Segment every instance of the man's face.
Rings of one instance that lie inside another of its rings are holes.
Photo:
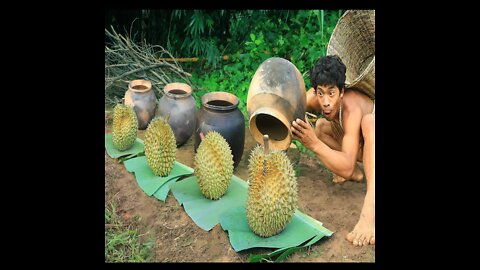
[[[339,110],[340,105],[341,97],[343,97],[343,92],[340,92],[337,86],[333,85],[318,85],[316,91],[316,96],[320,105],[323,111],[323,115],[329,120],[331,120],[335,118]]]

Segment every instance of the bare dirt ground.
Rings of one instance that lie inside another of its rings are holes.
[[[133,175],[125,170],[124,166],[108,156],[105,151],[105,206],[113,200],[117,203],[117,214],[126,220],[138,215],[141,225],[138,229],[143,237],[154,240],[153,254],[152,261],[159,262],[248,262],[249,254],[262,254],[270,252],[275,249],[261,249],[257,248],[239,252],[235,252],[230,245],[227,234],[218,224],[209,232],[202,230],[193,222],[170,192],[165,203],[147,195],[139,188]],[[350,244],[345,238],[348,232],[353,229],[359,217],[366,189],[365,179],[359,183],[348,181],[342,184],[334,184],[330,173],[317,159],[301,153],[296,149],[290,148],[287,153],[299,172],[298,181],[299,209],[305,213],[322,222],[325,227],[334,232],[332,236],[323,238],[308,249],[301,250],[287,258],[286,262],[375,262],[375,246],[357,247]],[[246,181],[248,173],[247,168],[249,154],[256,144],[247,128],[244,153],[238,166],[233,173]],[[177,149],[177,160],[186,165],[193,168],[194,152],[194,141],[193,136],[184,145]],[[105,119],[105,133],[111,133],[111,124]],[[144,131],[138,131],[139,138],[144,139]]]

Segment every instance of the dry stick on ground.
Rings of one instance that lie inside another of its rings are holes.
[[[169,55],[169,56],[173,58],[173,56],[161,46],[157,45],[145,45],[141,47],[134,43],[130,41],[128,37],[124,37],[116,33],[112,27],[113,34],[106,31],[109,36],[118,41],[118,45],[119,45],[129,53],[133,58],[138,60],[140,58],[147,62],[162,62],[169,67],[174,71],[179,74],[185,75],[189,77],[192,76],[188,73],[183,71],[175,60],[175,65],[169,63],[165,61],[161,61],[154,57],[152,59],[153,53],[153,49],[158,48],[161,54],[165,53]],[[146,58],[142,56],[145,54]]]
[[[267,155],[268,155],[269,151],[269,136],[267,135],[263,135],[264,147],[264,154]]]
[[[269,137],[268,135],[264,135],[263,137],[264,145],[264,154],[265,156],[263,162],[262,174],[264,175],[268,172],[267,161],[266,159],[269,153]]]
[[[113,81],[120,79],[124,77],[132,74],[135,73],[157,67],[164,65],[163,63],[157,63],[159,64],[155,64],[148,66],[147,66],[133,70],[126,72],[116,77],[110,79]]]
[[[158,59],[165,55],[169,57],[174,58],[170,53],[161,46],[157,45],[149,45],[144,41],[140,44],[136,44],[129,36],[123,36],[119,34],[111,26],[111,31],[105,30],[106,36],[110,38],[112,46],[105,46],[105,100],[109,103],[113,102],[126,90],[120,88],[129,83],[128,77],[133,76],[136,78],[150,80],[154,89],[160,97],[163,93],[162,89],[165,85],[172,82],[184,82],[191,85],[189,78],[192,74],[186,73],[177,62],[171,63]]]

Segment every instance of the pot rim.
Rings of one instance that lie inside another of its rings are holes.
[[[210,92],[203,95],[201,100],[202,102],[202,106],[203,106],[209,109],[223,111],[233,110],[237,108],[239,103],[239,98],[234,95],[230,93],[226,92]],[[209,104],[208,103],[215,100],[226,101],[232,104],[232,105],[221,106],[217,105]]]
[[[166,96],[177,99],[180,98],[185,98],[191,95],[192,93],[192,89],[190,85],[183,83],[168,83],[170,84],[166,84],[163,91]],[[181,90],[187,92],[184,94],[179,94],[171,93],[172,90]]]
[[[151,81],[139,79],[138,80],[134,80],[130,81],[128,86],[131,91],[140,93],[149,91],[153,88],[152,87]],[[147,87],[146,89],[134,89],[135,86],[137,86],[140,85]]]
[[[275,140],[270,137],[269,141],[271,149],[278,150],[286,150],[290,146],[292,139],[292,134],[290,128],[291,128],[291,124],[285,116],[277,110],[273,108],[267,107],[263,107],[258,109],[250,116],[249,123],[249,129],[256,142],[263,145],[263,134],[258,129],[256,124],[256,120],[257,116],[262,115],[267,115],[271,117],[275,118],[280,121],[283,125],[287,133],[286,137],[281,140]]]

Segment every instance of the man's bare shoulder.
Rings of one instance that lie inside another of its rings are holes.
[[[345,112],[350,112],[348,113],[357,112],[360,110],[362,115],[371,112],[373,109],[373,102],[369,97],[362,93],[358,91],[349,89],[346,89],[344,93],[343,99],[343,104]]]

